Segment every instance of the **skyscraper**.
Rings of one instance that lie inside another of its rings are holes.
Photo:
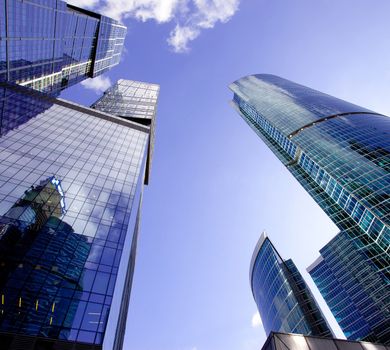
[[[365,257],[371,269],[375,266],[375,273],[383,288],[388,288],[390,272],[390,226],[390,177],[389,172],[390,156],[390,118],[273,75],[251,75],[238,80],[229,86],[234,93],[233,104],[243,118],[289,170],[351,242]],[[386,307],[390,309],[390,301],[386,300]]]
[[[119,79],[117,83],[108,89],[101,98],[96,101],[91,107],[98,110],[115,115],[119,117],[150,127],[150,135],[148,147],[148,155],[146,167],[147,168],[145,182],[147,184],[149,180],[150,168],[152,163],[154,144],[157,100],[159,91],[159,85],[136,81]]]
[[[390,307],[389,309],[390,289],[389,284],[384,284],[382,277],[378,274],[376,266],[372,264],[364,253],[356,247],[345,232],[341,232],[325,246],[321,250],[321,256],[308,268],[309,272],[346,336],[351,339],[390,344]]]
[[[148,125],[54,98],[33,90],[9,83],[0,83],[0,118],[1,122],[0,153],[0,288],[0,341],[2,349],[44,349],[48,348],[85,349],[122,349],[135,260],[142,194],[147,172],[146,166],[153,145],[150,140],[152,121]],[[153,103],[157,102],[158,86],[153,85],[155,98]],[[154,112],[148,119],[154,119]]]
[[[250,269],[250,281],[253,295],[255,300],[267,335],[272,331],[277,332],[297,333],[309,335],[316,335],[326,337],[332,337],[333,333],[329,327],[309,288],[291,259],[284,261],[279,254],[268,237],[263,232],[255,248],[252,258]]]
[[[119,63],[127,28],[115,20],[90,11],[67,4],[63,1],[59,0],[25,1],[17,0],[7,0],[0,8],[0,81],[7,81],[12,82],[56,95],[63,89],[90,77],[96,77]]]

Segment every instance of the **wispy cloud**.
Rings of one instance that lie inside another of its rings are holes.
[[[69,0],[75,5],[92,7],[97,11],[121,21],[127,18],[134,18],[140,21],[154,20],[159,23],[165,23],[174,22],[175,26],[172,30],[167,41],[174,52],[183,53],[189,50],[188,44],[199,36],[202,30],[213,28],[218,22],[225,23],[230,20],[238,9],[240,0],[104,0],[99,3],[98,0]]]
[[[195,27],[188,26],[184,26],[176,25],[175,29],[171,32],[169,37],[167,40],[168,44],[172,47],[175,52],[180,53],[186,52],[189,50],[188,43],[200,35],[200,30]]]
[[[251,322],[251,324],[253,328],[257,328],[262,326],[262,322],[261,318],[259,314],[259,312],[255,312],[252,317]]]
[[[96,76],[98,77],[88,79],[81,82],[81,83],[85,88],[89,89],[94,90],[97,94],[106,90],[111,86],[111,82],[109,78],[104,76]]]
[[[187,1],[186,14],[181,18],[173,31],[171,31],[170,36],[167,41],[174,51],[179,53],[188,51],[188,43],[198,37],[203,29],[212,29],[218,22],[225,23],[233,16],[238,9],[239,0],[194,0],[191,2]]]

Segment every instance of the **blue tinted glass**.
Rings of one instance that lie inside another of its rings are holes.
[[[148,140],[149,130],[142,126],[135,128],[129,123],[124,125],[99,117],[99,113],[54,100],[49,101],[42,94],[34,93],[21,87],[0,87],[0,114],[1,126],[0,149],[2,156],[0,170],[0,331],[36,336],[84,341],[101,344],[108,320],[111,304],[129,293],[130,286],[118,283],[119,266],[126,271],[127,266],[135,257],[135,252],[125,248],[125,241],[130,248],[136,230]],[[115,326],[119,324],[119,315],[112,315]],[[120,295],[113,299],[114,291]]]

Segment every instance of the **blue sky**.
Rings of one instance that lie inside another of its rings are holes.
[[[253,250],[262,230],[266,230],[283,257],[293,259],[315,294],[337,335],[342,334],[305,269],[318,257],[318,250],[337,233],[337,229],[296,181],[229,105],[232,95],[227,87],[229,83],[245,75],[255,73],[273,73],[390,116],[390,23],[388,19],[390,4],[389,0],[289,0],[108,0],[102,3],[91,0],[73,0],[74,4],[87,5],[121,19],[128,27],[125,52],[121,63],[102,78],[70,89],[60,96],[86,105],[91,104],[110,83],[122,78],[161,84],[158,112],[154,161],[150,185],[145,188],[140,239],[129,315],[125,349],[144,350],[249,350],[260,349],[265,339],[263,328],[251,322],[256,309],[249,286],[249,264]]]

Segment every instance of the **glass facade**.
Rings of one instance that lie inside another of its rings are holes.
[[[341,232],[321,249],[321,257],[308,268],[309,272],[346,336],[351,339],[377,342],[390,345],[390,310],[389,306],[390,294],[390,287],[383,282],[384,276],[368,260],[367,256],[352,243],[345,232]]]
[[[261,350],[390,350],[390,347],[375,343],[365,342],[349,341],[341,339],[331,339],[305,335],[291,334],[273,332],[271,333]]]
[[[1,160],[0,171],[0,339],[3,349],[14,348],[24,341],[24,349],[36,349],[58,347],[70,349],[78,344],[84,344],[83,349],[120,349],[122,345],[135,260],[139,215],[147,163],[150,127],[96,110],[52,98],[27,88],[7,83],[0,83],[0,114],[1,120],[0,154]]]
[[[127,28],[112,19],[71,5],[61,0],[5,0],[0,9],[0,81],[7,81],[12,82],[56,95],[63,89],[89,77],[94,77],[106,71],[113,66],[119,63]]]
[[[157,104],[157,100],[159,92],[159,85],[136,81],[120,79],[117,83],[107,90],[102,97],[95,102],[91,107],[98,110],[115,115],[122,118],[150,127],[150,139],[148,153],[148,158],[146,166],[147,171],[145,181],[147,185],[153,156],[154,145]]]
[[[388,288],[390,276],[390,201],[390,176],[389,172],[390,156],[390,118],[273,75],[262,74],[243,77],[229,86],[234,93],[233,105],[244,119],[296,178],[339,228],[346,233],[352,243],[366,258],[369,265],[374,266],[383,278],[383,287]],[[389,299],[386,306],[390,307]]]
[[[252,292],[258,308],[266,334],[275,331],[316,335],[326,337],[332,337],[333,333],[329,327],[310,290],[292,260],[283,261],[279,254],[267,236],[263,233],[255,249],[252,259],[250,271],[250,279]]]

